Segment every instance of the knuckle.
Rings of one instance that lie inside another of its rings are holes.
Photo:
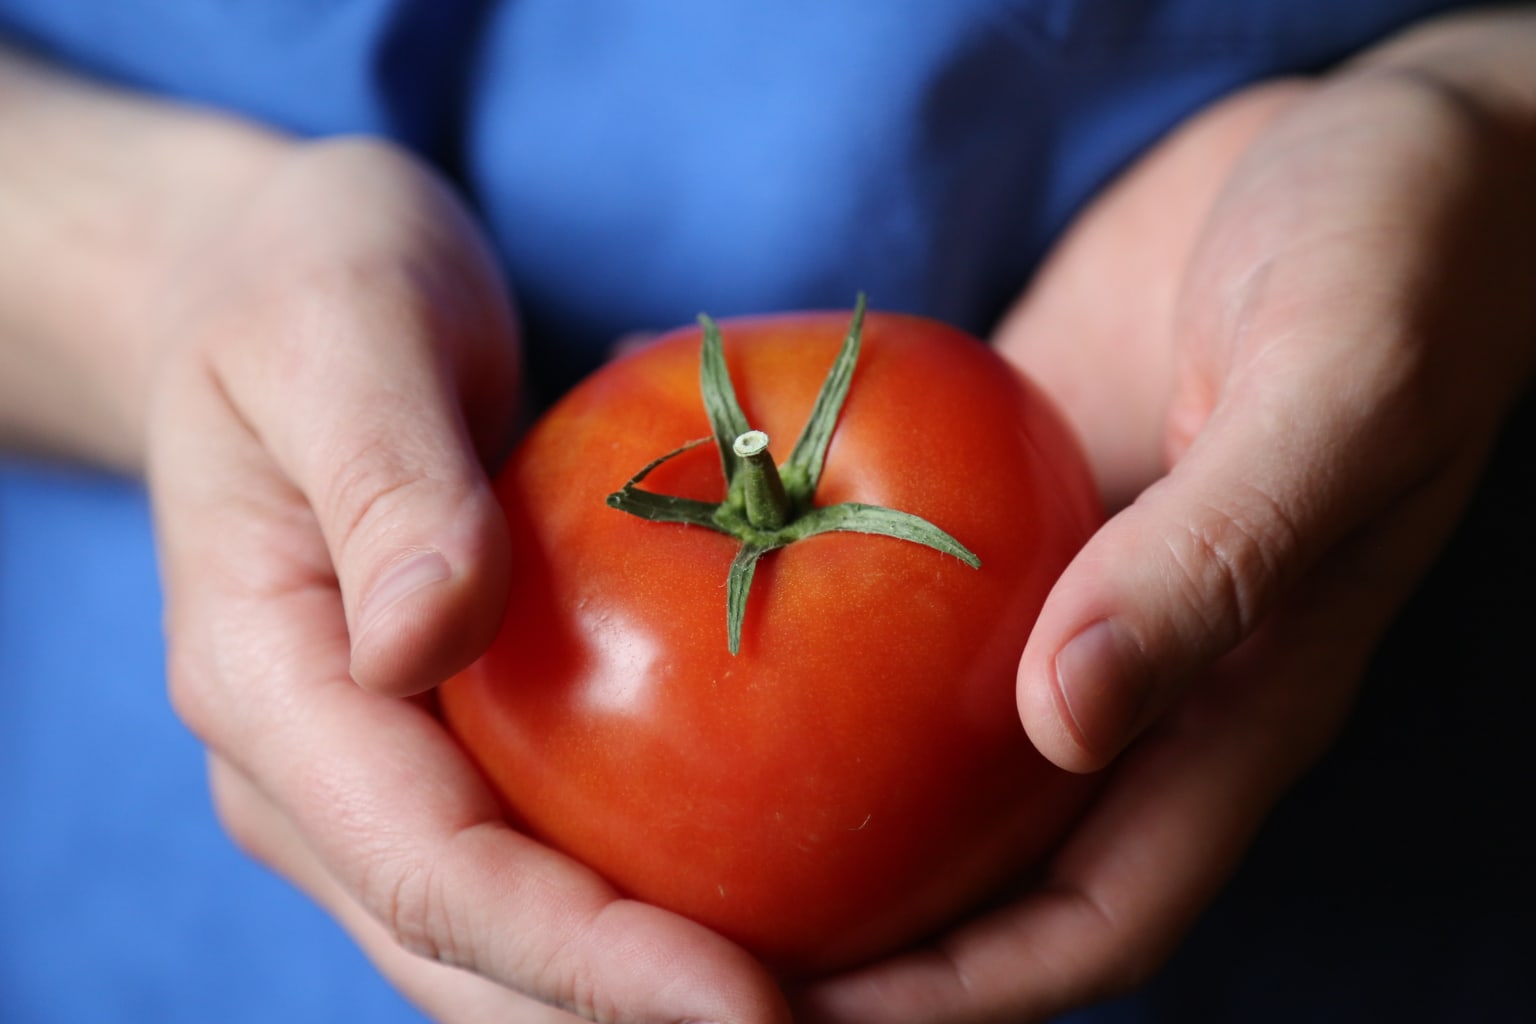
[[[1298,543],[1297,526],[1281,504],[1256,487],[1249,487],[1215,504],[1198,505],[1178,523],[1167,539],[1171,561],[1177,572],[1175,584],[1203,634],[1216,644],[1230,647],[1255,629],[1274,594],[1287,580]]]
[[[355,197],[362,182],[372,190],[386,187],[402,190],[420,188],[422,181],[431,179],[433,172],[410,150],[390,140],[365,134],[344,134],[311,140],[292,154],[295,178],[317,191],[319,200],[333,201],[338,197]]]
[[[551,1004],[585,1019],[602,1021],[617,1019],[619,1009],[601,998],[601,989],[595,984],[590,971],[575,969],[561,962],[552,961],[549,967],[539,976],[543,980],[542,990],[551,993],[549,1000]]]
[[[620,1020],[623,1010],[609,999],[584,956],[577,937],[558,927],[542,934],[513,936],[510,941],[487,946],[478,940],[483,936],[470,916],[475,908],[450,899],[452,853],[444,850],[442,857],[425,857],[397,850],[378,853],[364,879],[359,895],[400,949],[434,962],[495,977],[533,999],[594,1020]]]
[[[1086,895],[1083,899],[1106,933],[1103,954],[1084,965],[1074,1002],[1109,1000],[1134,992],[1152,981],[1172,954],[1177,937],[1163,929],[1151,929],[1146,922],[1127,923]]]
[[[333,476],[321,501],[320,513],[332,540],[332,549],[344,558],[348,551],[387,531],[423,481],[424,476],[418,467],[411,466],[398,451],[378,439],[365,444],[350,457],[341,461],[339,471]]]
[[[602,988],[584,964],[572,937],[562,929],[555,928],[537,936],[524,936],[528,941],[514,943],[509,969],[511,983],[526,995],[586,1019],[597,1020],[614,1020],[616,1007],[603,1005]]]
[[[1041,993],[1028,1019],[1052,1020],[1078,1006],[1104,1002],[1134,992],[1152,981],[1171,955],[1177,938],[1172,928],[1138,915],[1128,915],[1096,895],[1091,888],[1074,887],[1056,893],[1068,901],[1073,912],[1093,937],[1093,941],[1043,951],[1042,966],[1046,976],[1054,980]]]
[[[624,1019],[623,1007],[616,1004],[605,986],[601,983],[589,959],[582,952],[587,943],[581,941],[578,934],[567,935],[549,945],[540,956],[527,975],[533,987],[531,991],[544,994],[541,998],[584,1019],[603,1021]],[[590,925],[595,927],[604,912],[599,910]]]
[[[398,857],[380,858],[362,889],[364,903],[370,906],[395,943],[403,949],[430,960],[458,967],[474,969],[473,958],[445,898],[441,873],[428,862]]]
[[[168,698],[173,711],[186,728],[205,745],[211,745],[215,739],[215,703],[209,692],[209,685],[201,659],[196,658],[188,651],[187,644],[173,641],[166,645],[166,681]]]
[[[274,863],[270,830],[264,827],[265,817],[249,782],[237,776],[236,770],[216,757],[211,757],[208,776],[210,797],[215,814],[223,830],[237,848],[258,861],[269,864]]]

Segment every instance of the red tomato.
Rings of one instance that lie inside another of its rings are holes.
[[[609,507],[604,499],[655,457],[712,433],[699,392],[700,331],[685,329],[613,362],[578,386],[535,426],[496,482],[513,536],[516,576],[503,628],[489,653],[441,689],[443,717],[500,792],[516,825],[595,869],[624,893],[686,915],[739,942],[787,977],[841,970],[914,941],[1024,877],[1060,839],[1086,801],[1093,782],[1053,768],[1031,747],[1017,716],[1013,685],[1023,644],[1052,583],[1102,517],[1078,444],[1042,394],[981,343],[936,321],[872,312],[864,323],[862,352],[828,452],[814,503],[867,502],[917,514],[952,535],[979,557],[979,569],[916,542],[854,533],[822,533],[765,555],[759,563],[734,656],[726,646],[726,575],[740,542],[710,529],[644,520]],[[847,327],[847,314],[805,314],[725,322],[723,351],[747,420],[787,448],[803,426]],[[657,491],[718,503],[726,492],[720,455],[706,444],[660,464],[644,483]]]

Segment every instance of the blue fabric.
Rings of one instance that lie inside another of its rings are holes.
[[[1169,125],[1212,98],[1256,77],[1323,66],[1397,26],[1452,0],[1293,0],[1239,3],[1224,0],[886,0],[859,4],[801,0],[745,5],[682,0],[227,0],[138,0],[0,0],[0,27],[47,53],[127,84],[225,106],[302,133],[381,132],[409,143],[452,173],[484,212],[508,265],[532,338],[532,373],[547,396],[563,390],[621,333],[688,322],[701,309],[717,314],[848,304],[861,288],[879,306],[933,315],[976,331],[986,327],[1019,291],[1040,254],[1082,201]]]
[[[222,0],[0,0],[0,32],[56,60],[134,87],[224,107],[303,134],[382,133],[416,148],[458,183],[489,225],[530,330],[535,378],[549,396],[595,363],[615,336],[713,314],[847,304],[861,288],[879,305],[931,314],[981,331],[1020,290],[1041,254],[1084,199],[1182,116],[1247,80],[1327,65],[1406,21],[1451,4],[1411,0],[1170,0],[884,0],[860,4],[797,0],[755,5],[655,0]],[[12,460],[0,464],[0,1021],[24,1022],[417,1020],[324,916],[233,850],[211,819],[198,749],[164,705],[152,537],[140,487],[117,479]],[[1110,1020],[1194,1019],[1188,1008],[1254,1021],[1243,1000],[1297,973],[1275,943],[1232,944],[1227,928],[1276,920],[1271,892],[1293,897],[1293,945],[1306,945],[1308,890],[1265,856],[1320,826],[1303,793],[1256,856],[1262,888],[1234,886],[1168,979],[1145,998],[1101,1011]],[[1384,781],[1347,755],[1318,777],[1366,792]],[[1291,988],[1292,1006],[1349,982],[1348,971]],[[1348,942],[1379,942],[1380,934],[1344,930]],[[1228,984],[1200,988],[1199,976],[1219,974]]]
[[[160,607],[146,498],[135,483],[66,469],[11,461],[0,465],[0,1019],[10,1024],[177,1024],[363,1021],[406,1022],[421,1019],[383,982],[338,927],[290,887],[238,853],[221,832],[211,812],[200,747],[174,718],[163,696]]]

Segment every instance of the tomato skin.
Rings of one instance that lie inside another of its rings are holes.
[[[979,571],[920,544],[858,534],[820,534],[765,556],[750,594],[739,655],[727,652],[724,579],[738,542],[707,529],[646,521],[607,507],[605,497],[652,459],[711,432],[699,395],[699,331],[678,331],[588,377],[536,425],[495,482],[514,538],[514,588],[502,630],[488,654],[439,690],[443,717],[501,794],[516,825],[595,869],[625,894],[680,912],[738,941],[786,977],[819,976],[891,951],[951,920],[1037,864],[1081,811],[1094,782],[1053,768],[1030,745],[1017,716],[1013,685],[1024,642],[1051,584],[1102,518],[1096,493],[1077,443],[1041,394],[980,342],[931,320],[871,312],[851,390],[832,440],[815,503],[866,502],[912,512],[947,530],[981,558]],[[723,322],[726,359],[748,421],[771,436],[781,460],[794,443],[847,328],[846,314],[807,314]],[[653,490],[718,502],[725,491],[718,453],[706,444],[663,464],[645,482]]]

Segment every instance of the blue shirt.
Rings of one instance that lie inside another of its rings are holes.
[[[1452,4],[1439,0],[1163,0],[885,0],[862,3],[784,0],[769,4],[716,4],[685,0],[249,0],[245,2],[2,0],[0,26],[45,53],[134,87],[222,106],[304,134],[383,133],[410,145],[454,176],[483,215],[503,256],[531,333],[535,376],[552,395],[596,362],[607,343],[624,332],[688,323],[695,315],[846,306],[863,289],[875,305],[931,315],[982,331],[1021,290],[1035,262],[1075,209],[1140,150],[1208,100],[1257,77],[1322,68],[1404,22]]]
[[[595,364],[619,334],[685,323],[695,315],[846,305],[862,289],[880,306],[934,315],[981,333],[1020,292],[1042,254],[1079,207],[1149,144],[1210,100],[1261,77],[1323,69],[1397,27],[1455,3],[1426,0],[1165,0],[883,0],[858,4],[803,0],[748,5],[662,0],[204,0],[0,0],[0,34],[53,60],[129,87],[224,108],[301,134],[380,133],[411,147],[444,171],[484,219],[526,320],[534,381],[550,397]],[[9,460],[0,465],[0,1020],[26,1022],[416,1020],[321,913],[232,850],[211,820],[198,748],[165,707],[152,540],[141,487],[88,472]]]

